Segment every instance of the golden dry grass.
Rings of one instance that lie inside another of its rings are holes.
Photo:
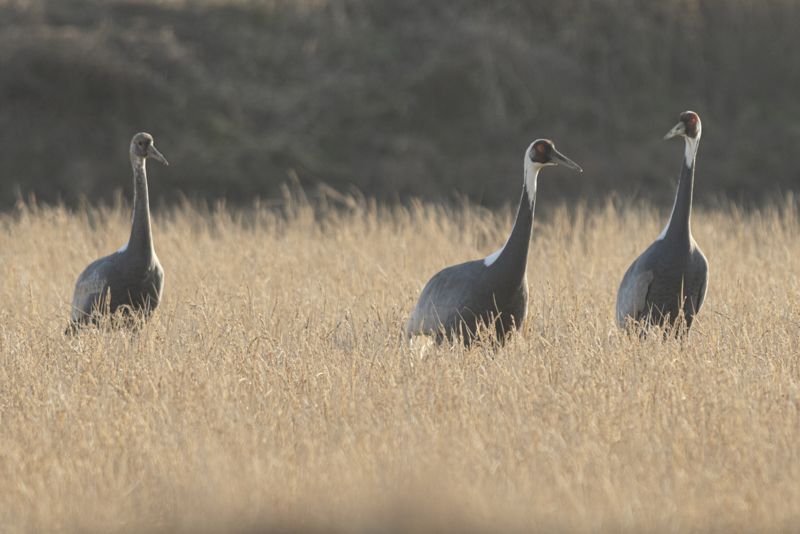
[[[800,522],[800,249],[798,213],[792,204],[745,215],[734,208],[695,212],[695,234],[712,265],[708,299],[687,342],[628,339],[613,325],[613,304],[620,277],[634,256],[658,233],[666,213],[644,208],[568,209],[541,204],[529,262],[530,314],[523,331],[502,348],[407,347],[397,335],[424,281],[442,266],[488,254],[503,242],[511,224],[511,209],[495,214],[470,206],[450,211],[431,206],[385,209],[357,202],[351,211],[316,213],[302,206],[280,215],[261,209],[238,214],[181,208],[155,218],[156,247],[167,275],[163,305],[142,332],[93,331],[73,339],[62,336],[74,279],[89,260],[114,250],[127,239],[129,215],[126,209],[91,210],[77,215],[61,209],[23,210],[0,219],[0,530],[147,530],[329,526],[347,530],[392,525],[408,528],[447,526],[595,531],[788,530]]]

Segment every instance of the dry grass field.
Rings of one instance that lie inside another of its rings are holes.
[[[711,264],[708,298],[688,340],[629,339],[614,328],[613,307],[617,285],[627,265],[659,232],[668,213],[639,205],[591,209],[539,204],[529,264],[530,314],[523,330],[501,349],[406,345],[398,334],[426,278],[445,265],[489,254],[503,243],[514,217],[510,207],[495,213],[469,205],[451,209],[422,204],[405,208],[385,208],[348,198],[337,210],[294,202],[279,210],[180,207],[155,215],[155,244],[166,273],[164,304],[141,332],[94,330],[72,339],[63,336],[74,278],[91,259],[117,249],[128,238],[128,207],[71,211],[57,208],[23,208],[0,217],[0,531],[256,530],[273,528],[362,530],[459,528],[582,531],[755,531],[796,529],[800,519],[800,222],[795,201],[747,214],[732,207],[695,211],[694,232]]]

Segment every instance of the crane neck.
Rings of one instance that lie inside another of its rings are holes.
[[[691,242],[691,217],[696,156],[700,137],[694,138],[686,136],[685,141],[685,154],[672,212],[670,219],[660,238],[668,241]]]
[[[152,234],[145,158],[132,154],[131,159],[134,183],[134,198],[131,233],[125,252],[139,256],[144,255],[148,257],[154,253]]]
[[[524,277],[527,264],[527,259],[533,224],[537,186],[538,174],[542,166],[529,160],[526,155],[524,167],[524,180],[518,209],[514,225],[508,239],[502,248],[484,260],[485,265],[493,271],[502,273],[503,277]]]

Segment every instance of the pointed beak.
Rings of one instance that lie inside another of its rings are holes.
[[[551,155],[551,159],[558,164],[577,171],[581,173],[583,172],[582,168],[576,163],[559,152],[553,148]]]
[[[667,140],[680,135],[685,135],[685,126],[683,122],[680,122],[674,126],[662,139]]]
[[[168,167],[169,163],[165,157],[156,149],[154,145],[151,144],[148,150],[148,156],[158,161]]]

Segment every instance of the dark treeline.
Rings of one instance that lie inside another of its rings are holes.
[[[599,198],[612,191],[665,204],[671,202],[683,148],[679,141],[660,141],[684,109],[695,109],[704,121],[695,198],[702,203],[724,198],[752,201],[800,187],[800,171],[794,157],[800,145],[800,3],[790,0],[673,0],[654,2],[626,0],[450,0],[380,0],[179,2],[138,0],[0,0],[0,210],[12,206],[18,195],[35,194],[40,201],[110,200],[118,189],[131,190],[126,144],[135,131],[149,131],[172,164],[167,170],[151,164],[151,195],[156,199],[225,197],[233,203],[277,195],[281,184],[295,176],[308,189],[322,182],[342,191],[354,187],[368,195],[388,200],[417,196],[436,200],[462,194],[485,204],[515,203],[521,181],[523,151],[534,137],[551,137],[562,151],[585,167],[583,176],[555,170],[542,177],[541,195],[551,198]]]

